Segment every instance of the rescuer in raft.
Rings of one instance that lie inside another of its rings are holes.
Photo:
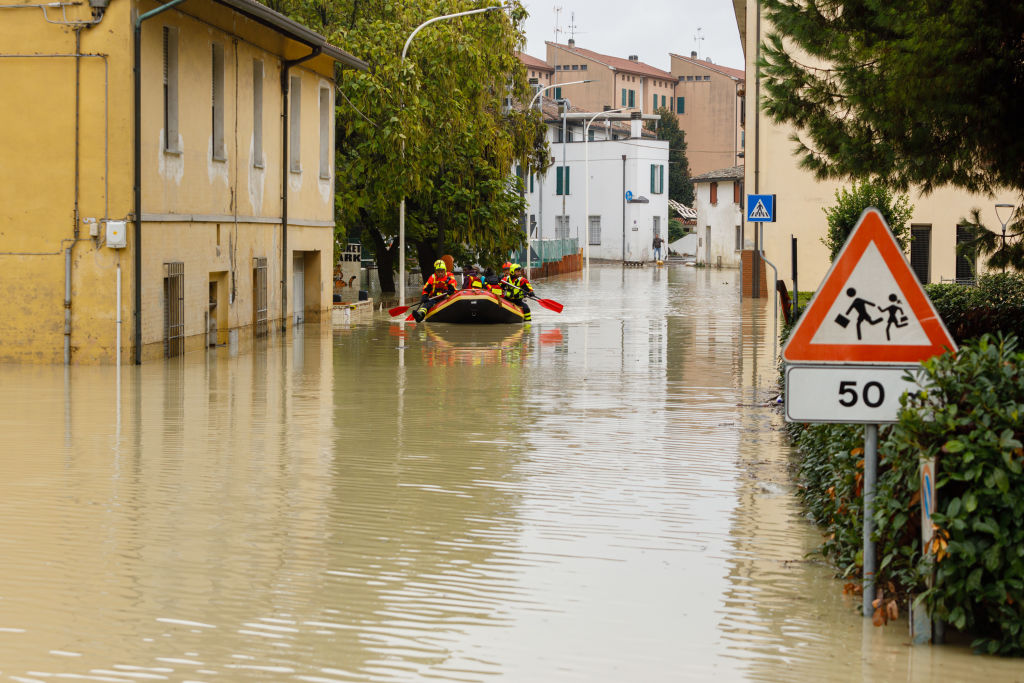
[[[423,288],[419,307],[413,313],[413,317],[417,322],[422,321],[429,309],[441,299],[455,293],[457,285],[454,275],[448,272],[445,262],[441,259],[434,262],[434,274],[428,278]]]
[[[504,297],[521,308],[524,314],[523,322],[527,322],[531,320],[531,312],[524,299],[529,295],[533,295],[534,291],[530,283],[523,274],[521,264],[511,264],[507,275],[502,280],[502,288]]]

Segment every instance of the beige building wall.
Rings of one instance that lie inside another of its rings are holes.
[[[677,79],[675,90],[677,100],[676,111],[681,128],[686,132],[687,157],[692,175],[698,175],[722,168],[743,164],[744,138],[743,81],[714,69],[715,65],[703,64],[671,54],[671,74]],[[683,99],[683,110],[679,111],[679,98]]]
[[[0,146],[6,159],[23,162],[0,164],[0,262],[0,288],[5,294],[0,324],[0,362],[62,362],[66,337],[73,363],[114,362],[116,355],[117,318],[120,311],[122,362],[130,362],[133,339],[133,288],[132,3],[114,2],[99,25],[82,31],[77,88],[74,31],[47,22],[38,8],[5,10],[0,28],[0,78],[20,95],[0,102]],[[142,326],[144,359],[164,355],[164,263],[177,260],[184,264],[186,350],[203,347],[209,341],[207,315],[217,327],[212,340],[224,344],[230,330],[248,331],[253,319],[253,258],[268,259],[268,319],[281,319],[281,59],[307,55],[310,49],[216,4],[196,1],[168,11],[142,24]],[[331,263],[333,252],[333,60],[320,56],[290,70],[301,81],[301,172],[288,172],[289,204],[288,264],[298,251],[306,267],[306,319],[314,319],[331,306]],[[178,28],[179,153],[166,151],[163,106],[163,26]],[[213,155],[213,43],[223,49],[223,154]],[[254,59],[264,63],[262,110],[263,167],[254,160]],[[104,240],[104,219],[127,221],[128,249],[111,249]],[[320,175],[321,88],[326,95],[328,173]],[[65,256],[71,247],[70,335],[65,334]],[[92,19],[87,7],[68,9],[68,20]],[[120,264],[122,285],[120,302],[115,287]],[[295,300],[289,271],[289,313]],[[92,222],[100,226],[98,237],[89,235]],[[156,3],[142,2],[140,12],[157,7]],[[211,313],[211,293],[218,303]]]
[[[672,106],[675,90],[674,82],[668,71],[657,77],[642,72],[652,67],[637,63],[631,64],[629,59],[611,58],[607,61],[591,57],[578,51],[571,51],[560,45],[547,43],[546,62],[556,68],[552,78],[554,84],[591,79],[592,83],[567,86],[562,93],[576,107],[583,111],[599,112],[606,108],[636,110],[646,113],[654,113],[653,98],[656,93],[659,98],[659,107],[663,97],[666,107]],[[628,91],[633,93],[631,106]]]
[[[778,223],[763,224],[765,257],[779,268],[779,277],[791,285],[791,257],[790,234],[798,239],[798,284],[802,291],[816,290],[830,265],[829,254],[820,241],[828,229],[823,210],[835,204],[835,191],[841,187],[850,188],[851,182],[821,182],[797,167],[798,159],[793,156],[794,144],[789,138],[794,132],[791,128],[777,125],[758,112],[755,105],[758,94],[755,83],[751,80],[747,105],[747,131],[751,132],[746,157],[746,193],[777,194]],[[956,272],[956,225],[974,208],[980,209],[983,222],[998,227],[993,205],[998,202],[1016,203],[1017,196],[1005,190],[994,197],[973,194],[950,188],[940,189],[925,197],[913,187],[908,194],[913,208],[912,225],[930,227],[930,283],[954,279]],[[753,74],[757,57],[756,4],[748,2],[743,8],[738,0],[736,9],[745,11],[747,73]],[[752,237],[754,224],[747,223],[747,233]],[[766,31],[766,20],[762,17],[761,30]]]

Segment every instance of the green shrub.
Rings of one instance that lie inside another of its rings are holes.
[[[950,333],[958,343],[989,333],[1013,334],[1024,340],[1024,275],[1013,273],[984,275],[974,287],[952,284],[932,284],[926,286],[926,291]]]
[[[830,252],[829,260],[833,262],[855,226],[863,211],[869,207],[876,207],[884,216],[891,231],[902,249],[905,249],[911,234],[909,222],[913,212],[908,195],[894,193],[889,187],[873,181],[854,182],[850,189],[841,188],[835,191],[836,205],[824,209],[828,226],[827,235],[820,240]]]
[[[929,390],[906,397],[904,410],[886,442],[887,464],[905,470],[904,478],[916,478],[917,457],[940,457],[936,480],[937,506],[933,518],[942,538],[948,540],[945,557],[933,564],[930,557],[922,560],[920,570],[936,569],[936,582],[921,599],[941,619],[977,635],[974,646],[991,653],[1024,655],[1024,435],[1024,357],[1015,338],[984,336],[960,349],[956,356],[946,354],[924,363]],[[878,508],[875,519],[888,518],[887,508]],[[910,481],[906,489],[917,488]]]

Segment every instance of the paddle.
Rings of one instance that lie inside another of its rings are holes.
[[[541,306],[557,313],[562,313],[564,306],[556,301],[548,299],[542,299],[533,294],[527,292],[521,288],[506,281],[504,284],[524,293],[526,297],[536,300]]]
[[[389,315],[393,317],[398,316],[414,308],[418,308],[426,304],[430,304],[446,297],[447,293],[433,299],[430,299],[426,302],[420,302],[416,304],[408,306],[400,306],[389,309]]]

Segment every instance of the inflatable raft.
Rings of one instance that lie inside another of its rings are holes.
[[[523,323],[524,315],[520,307],[489,291],[474,288],[460,290],[431,308],[423,318],[423,322],[437,322],[461,324],[496,324]]]

